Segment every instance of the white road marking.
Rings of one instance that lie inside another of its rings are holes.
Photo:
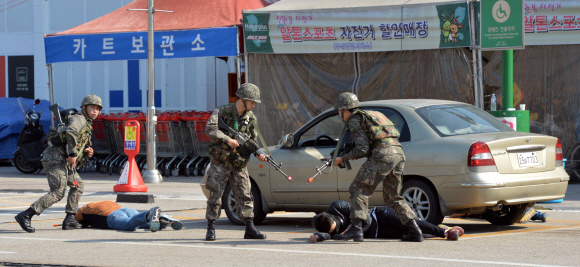
[[[358,253],[332,252],[313,251],[293,250],[259,248],[229,247],[206,245],[193,245],[177,244],[155,243],[131,242],[106,241],[100,240],[96,241],[86,240],[60,239],[44,238],[10,237],[0,236],[0,239],[27,240],[46,241],[76,242],[83,243],[105,243],[138,246],[178,247],[210,249],[236,250],[272,252],[303,254],[333,255],[336,256],[356,256],[361,257],[384,258],[431,261],[450,262],[477,264],[505,265],[514,266],[531,266],[536,267],[541,266],[558,267],[562,267],[562,265],[549,265],[533,264],[510,262],[471,260],[425,257],[400,256],[392,255],[366,254]]]

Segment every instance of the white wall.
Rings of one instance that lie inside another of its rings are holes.
[[[97,18],[128,4],[132,0],[31,0],[0,12],[0,56],[23,55],[35,55],[35,98],[49,99],[47,66],[46,68],[43,38],[44,34],[60,32]],[[234,59],[230,58],[227,64],[221,59],[209,58],[155,59],[155,90],[161,90],[161,107],[156,107],[160,110],[212,110],[217,106],[228,102],[227,72],[235,72]],[[53,63],[54,98],[62,107],[78,107],[83,97],[91,93],[99,95],[103,100],[106,112],[119,112],[131,110],[145,110],[147,105],[148,73],[147,60],[139,60],[139,85],[141,100],[141,107],[129,107],[128,76],[128,61],[78,62]],[[109,107],[111,100],[109,95],[111,90],[123,90],[123,107]],[[9,0],[0,0],[0,10],[25,0],[19,0],[6,4]]]

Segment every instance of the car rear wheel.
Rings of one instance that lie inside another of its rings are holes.
[[[419,180],[410,180],[403,185],[402,194],[401,194],[405,199],[409,205],[417,215],[419,219],[423,220],[436,225],[440,224],[444,218],[439,209],[439,203],[436,191],[431,186],[424,182]]]
[[[571,181],[572,182],[579,183],[580,181],[580,144],[574,147],[571,151],[568,157],[568,161],[566,163],[569,169],[569,173]]]
[[[515,223],[520,221],[525,214],[526,210],[526,204],[520,205],[505,206],[502,210],[496,211],[489,209],[481,216],[491,223],[495,225],[511,225]]]
[[[229,220],[233,223],[237,225],[245,225],[245,222],[238,215],[236,201],[234,197],[229,183],[224,190],[224,194],[222,198],[222,205],[225,210],[227,216]],[[256,184],[252,182],[251,185],[251,196],[253,201],[254,211],[254,218],[253,220],[255,225],[261,224],[265,218],[267,214],[263,211],[260,191]]]

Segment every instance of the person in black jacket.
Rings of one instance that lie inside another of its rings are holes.
[[[313,234],[310,238],[310,242],[314,243],[332,239],[334,235],[345,232],[351,226],[350,211],[350,203],[342,200],[338,200],[331,203],[326,212],[323,212],[313,217],[312,224],[318,232]],[[399,239],[408,233],[408,228],[403,225],[392,208],[384,206],[370,209],[367,218],[362,224],[364,238],[378,238]],[[444,225],[437,226],[422,220],[416,220],[423,234],[437,237],[446,238],[449,240],[458,240],[459,236],[463,235],[464,231],[460,226],[449,227]]]

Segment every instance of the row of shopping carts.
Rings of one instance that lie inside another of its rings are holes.
[[[212,112],[186,111],[169,111],[157,113],[157,121],[155,142],[157,154],[157,168],[163,176],[177,176],[181,174],[186,176],[195,175],[203,175],[206,167],[209,163],[209,138],[205,133],[205,126]],[[92,146],[96,155],[79,171],[83,172],[87,171],[107,173],[111,175],[115,172],[120,175],[128,159],[124,152],[125,121],[136,120],[140,125],[140,147],[139,154],[135,158],[141,172],[147,169],[147,129],[146,114],[142,113],[125,112],[121,113],[101,114],[93,123]]]

